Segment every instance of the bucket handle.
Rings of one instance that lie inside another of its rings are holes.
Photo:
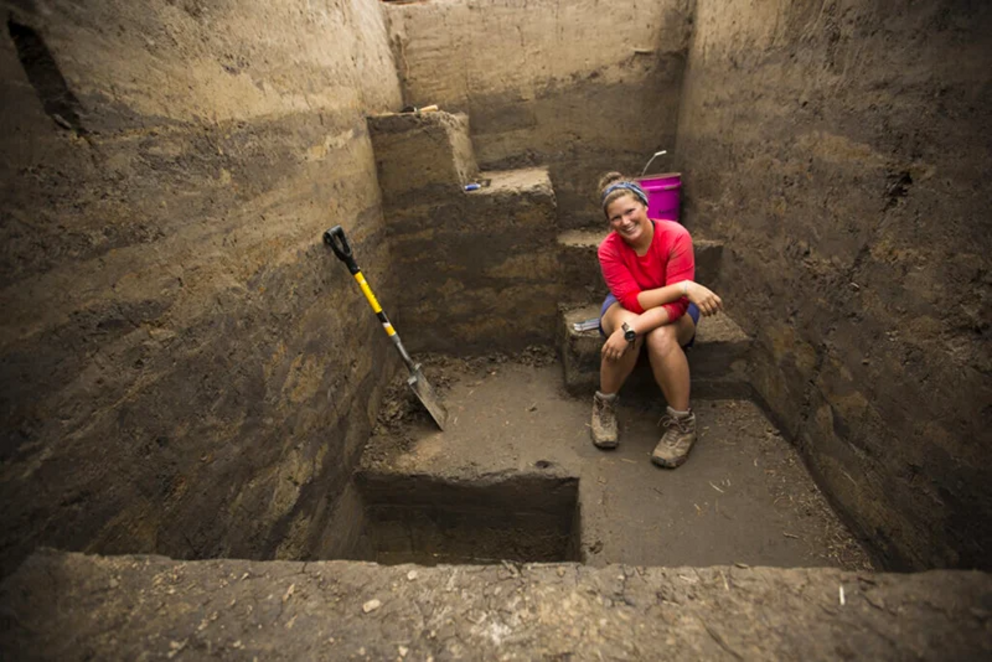
[[[643,177],[646,172],[648,168],[654,160],[656,158],[663,155],[667,154],[667,150],[660,150],[652,155],[651,157],[642,170],[641,175],[639,176]]]

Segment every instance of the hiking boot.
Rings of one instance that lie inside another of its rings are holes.
[[[618,445],[618,427],[616,415],[616,407],[618,399],[618,394],[605,395],[597,391],[594,397],[591,430],[593,442],[596,447],[602,449],[615,449]]]
[[[678,417],[673,414],[669,407],[669,413],[664,416],[661,422],[665,430],[651,457],[653,463],[659,466],[667,468],[677,468],[686,461],[696,438],[696,419],[694,413],[690,412],[687,416]]]

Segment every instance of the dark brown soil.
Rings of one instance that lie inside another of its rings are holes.
[[[0,648],[8,659],[29,660],[292,660],[565,660],[577,662],[605,660],[989,660],[988,596],[992,590],[992,578],[986,573],[940,571],[911,574],[863,574],[828,568],[791,569],[726,566],[707,568],[590,567],[566,563],[557,564],[417,567],[334,561],[309,562],[224,560],[184,562],[149,556],[102,557],[50,552],[35,554],[0,590],[0,601],[12,616],[0,631]]]
[[[580,539],[577,507],[579,481],[573,477],[562,478],[536,471],[528,473],[491,477],[484,480],[460,481],[438,480],[430,476],[360,475],[358,481],[364,504],[364,532],[355,557],[383,564],[416,563],[422,565],[455,564],[498,564],[502,562],[551,562],[580,560]]]

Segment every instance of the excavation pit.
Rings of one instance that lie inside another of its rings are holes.
[[[789,567],[832,566],[855,570],[871,569],[869,558],[817,489],[798,454],[756,404],[739,399],[695,400],[699,439],[689,461],[676,471],[661,470],[649,461],[660,434],[657,423],[665,409],[658,397],[626,392],[618,410],[621,432],[620,448],[606,453],[594,447],[589,438],[590,395],[572,396],[562,385],[562,365],[523,358],[498,357],[460,362],[449,357],[425,366],[427,376],[442,386],[450,421],[442,433],[405,390],[399,377],[383,409],[393,413],[366,445],[356,486],[364,504],[361,514],[366,530],[363,554],[351,557],[388,563],[498,562],[503,559],[538,561],[573,560],[595,566],[617,563],[674,567],[735,564]],[[568,527],[573,513],[582,523]]]
[[[385,476],[359,475],[356,481],[365,503],[363,527],[357,557],[386,565],[413,563],[430,566],[442,564],[492,564],[504,561],[525,562],[580,561],[578,501],[578,478],[541,475],[522,475],[481,480],[473,482],[450,482],[425,476]]]

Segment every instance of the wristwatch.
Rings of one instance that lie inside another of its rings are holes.
[[[625,321],[622,325],[622,329],[624,333],[624,339],[629,343],[634,343],[636,339],[636,333]]]

